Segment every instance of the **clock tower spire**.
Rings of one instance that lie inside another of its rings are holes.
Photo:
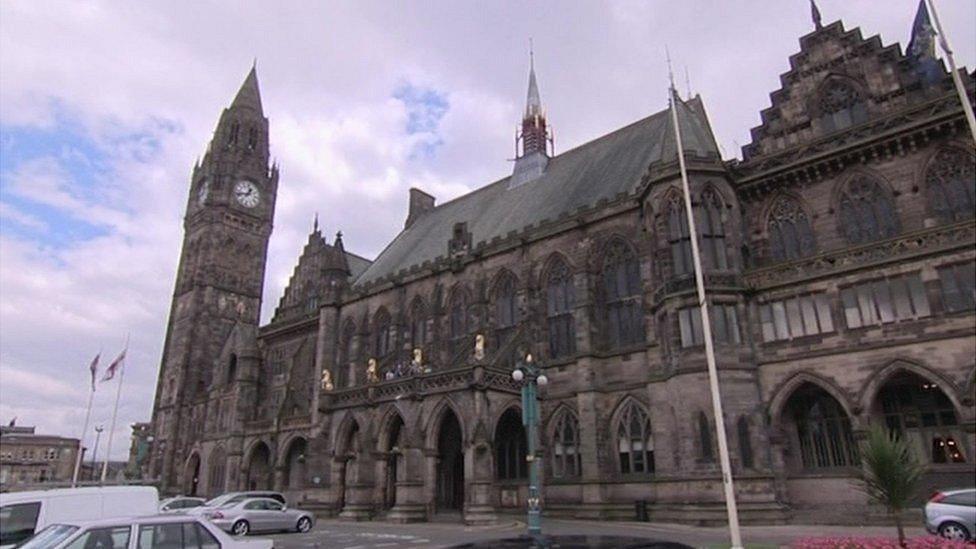
[[[278,166],[269,164],[268,121],[263,112],[256,68],[252,68],[229,106],[223,110],[203,158],[193,167],[184,219],[184,236],[158,381],[153,414],[154,448],[150,465],[162,484],[161,489],[178,489],[206,493],[202,486],[187,484],[194,474],[184,467],[191,448],[200,448],[209,436],[231,434],[244,418],[235,413],[239,399],[247,398],[249,373],[257,370],[256,336],[259,323],[268,241],[271,234],[278,180]],[[207,488],[224,490],[226,483],[210,480]]]

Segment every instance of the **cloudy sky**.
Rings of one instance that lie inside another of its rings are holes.
[[[798,38],[812,29],[807,1],[575,2],[59,2],[12,0],[0,4],[0,420],[36,425],[44,432],[75,436],[81,431],[89,360],[100,350],[106,363],[131,334],[130,354],[113,455],[121,459],[128,445],[128,423],[149,419],[182,233],[181,220],[192,164],[206,147],[221,109],[229,103],[255,58],[275,156],[282,174],[265,290],[264,321],[268,319],[304,243],[315,211],[328,234],[342,229],[347,248],[373,258],[403,225],[409,186],[424,188],[441,202],[506,175],[511,169],[514,130],[526,96],[529,36],[534,38],[539,85],[555,132],[557,152],[579,144],[666,107],[665,44],[670,48],[680,86],[702,95],[726,157],[737,156],[798,45]],[[825,23],[836,19],[905,46],[916,7],[915,1],[819,0]],[[976,58],[976,4],[970,0],[939,0],[942,17],[961,64],[972,67]],[[109,423],[114,386],[103,385],[96,394],[95,423]]]

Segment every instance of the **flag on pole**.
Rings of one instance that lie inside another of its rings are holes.
[[[117,371],[121,370],[123,367],[127,349],[123,349],[123,350],[115,360],[110,364],[106,370],[104,375],[101,380],[103,382],[113,379]]]
[[[91,375],[91,383],[92,391],[96,390],[95,389],[95,385],[97,373],[98,365],[100,358],[100,353],[95,356],[89,367]]]

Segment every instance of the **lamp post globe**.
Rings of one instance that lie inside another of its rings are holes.
[[[522,369],[520,368],[516,368],[512,373],[512,377],[514,381],[519,382],[523,381],[524,377],[524,373]]]

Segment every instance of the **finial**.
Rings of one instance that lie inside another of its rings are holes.
[[[318,211],[317,213],[316,211],[314,215],[313,226],[313,232],[318,233],[319,231]]]
[[[674,81],[674,77],[672,67],[671,59],[668,47],[665,44],[666,59],[668,70],[668,75],[670,84],[670,88],[673,93],[675,90]]]
[[[817,30],[822,28],[821,14],[816,4],[815,0],[810,0],[811,12],[811,16]]]
[[[533,38],[531,37],[529,38],[530,52],[530,69],[534,70],[534,55]]]
[[[686,65],[684,68],[685,75],[686,93],[686,94],[689,99],[692,97],[690,83],[689,71]]]
[[[256,70],[257,59],[256,55],[253,59],[252,66],[252,70]]]
[[[337,231],[334,243],[333,246],[339,248],[343,248],[342,235],[342,231],[340,230],[341,231]]]

